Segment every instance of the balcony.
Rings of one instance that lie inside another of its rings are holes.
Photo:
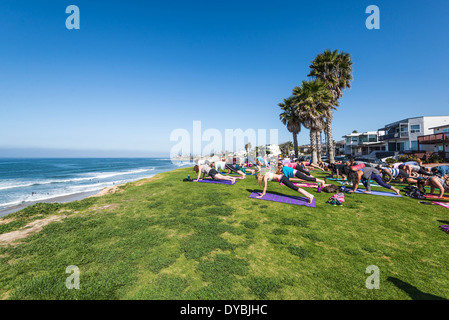
[[[439,134],[434,134],[422,136],[417,137],[419,145],[420,144],[435,144],[444,143],[445,141],[449,141],[449,134],[441,133]]]
[[[398,133],[394,133],[383,135],[378,137],[379,141],[384,141],[394,139],[406,139],[409,137],[409,133],[407,132],[396,132]]]

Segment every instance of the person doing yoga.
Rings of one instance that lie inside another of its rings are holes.
[[[308,199],[308,203],[312,203],[314,196],[301,188],[300,188],[296,186],[283,174],[271,173],[273,172],[267,172],[267,173],[263,175],[259,173],[258,173],[256,177],[260,186],[262,186],[262,182],[264,185],[263,190],[261,195],[260,195],[255,198],[261,198],[266,194],[268,182],[271,181],[276,181],[280,183],[282,183],[286,186],[298,192],[304,196]]]
[[[437,175],[441,177],[445,177],[445,176],[449,177],[449,165],[441,165],[439,166],[434,167],[430,170],[435,174],[433,175]]]
[[[428,171],[423,167],[419,165],[407,164],[401,164],[403,165],[399,165],[398,169],[404,170],[408,175],[412,175],[412,173],[415,173],[428,176],[432,176],[434,175],[433,173]]]
[[[246,176],[247,172],[251,174],[253,174],[257,171],[256,170],[245,168],[242,163],[238,164],[225,163],[224,167],[222,164],[223,169],[222,170],[222,171],[227,170],[227,174],[234,173],[238,174],[242,177],[239,178],[242,179],[246,178]]]
[[[439,198],[443,198],[444,196],[444,192],[449,193],[449,181],[444,178],[437,176],[433,176],[425,179],[421,179],[418,183],[418,187],[422,188],[427,185],[431,187],[431,190],[430,195],[433,195],[435,189],[439,189],[439,191],[440,191],[438,196]]]
[[[291,178],[295,179],[296,178],[302,181],[316,182],[320,184],[322,188],[323,187],[327,184],[324,180],[318,179],[310,175],[307,175],[301,172],[300,171],[284,165],[285,166],[279,166],[277,172],[275,173],[279,174],[283,174],[288,177],[286,178]]]
[[[297,162],[293,162],[284,164],[284,166],[286,166],[294,169],[299,171],[308,176],[311,176],[310,171],[306,169],[304,165],[300,162],[299,161]]]
[[[401,181],[405,180],[409,183],[413,184],[417,184],[417,180],[409,176],[404,170],[396,168],[382,167],[380,164],[377,168],[380,172],[384,174],[385,180],[386,183],[390,183],[393,179],[397,179]]]
[[[218,171],[212,168],[209,165],[205,164],[203,165],[196,165],[194,166],[194,170],[198,175],[196,182],[200,180],[202,180],[203,180],[206,175],[210,176],[212,179],[217,180],[228,180],[233,182],[231,183],[235,183],[236,179],[235,177],[231,177],[222,175],[218,173]],[[202,175],[201,179],[200,179],[201,173]]]
[[[360,182],[362,182],[366,189],[363,193],[371,193],[371,186],[370,181],[371,179],[378,183],[381,186],[387,189],[390,189],[396,192],[397,195],[399,195],[399,190],[385,183],[382,179],[379,172],[376,168],[370,167],[365,167],[355,171],[350,171],[348,177],[348,181],[352,181],[353,189],[348,192],[353,192],[357,191]]]

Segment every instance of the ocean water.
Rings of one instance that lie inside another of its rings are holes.
[[[134,159],[126,158],[121,159],[115,158],[102,159],[98,158],[81,159],[0,159],[0,211],[19,205],[27,204],[28,202],[43,201],[58,197],[69,196],[82,193],[99,191],[106,187],[151,177],[158,173],[171,170],[189,164],[180,162],[174,164],[170,159],[154,158],[138,158]]]

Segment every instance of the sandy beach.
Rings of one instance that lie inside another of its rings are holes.
[[[56,197],[44,200],[24,202],[24,203],[11,207],[1,210],[0,211],[0,217],[2,217],[11,213],[16,212],[36,203],[63,203],[81,200],[88,197],[96,194],[100,192],[102,190],[96,190],[98,191],[85,192],[64,196]]]

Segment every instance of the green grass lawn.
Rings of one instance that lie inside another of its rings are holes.
[[[449,235],[439,229],[440,224],[449,224],[449,210],[440,206],[426,206],[411,198],[395,198],[358,194],[346,195],[346,202],[340,208],[325,203],[332,194],[316,193],[316,189],[306,189],[317,196],[317,208],[311,208],[247,198],[252,191],[261,189],[253,175],[232,185],[183,182],[183,178],[193,174],[192,167],[159,174],[153,181],[128,183],[117,193],[65,204],[38,204],[7,216],[12,222],[0,224],[0,234],[23,228],[27,223],[53,215],[66,215],[63,220],[49,224],[40,231],[14,245],[0,246],[0,299],[445,299],[449,298],[449,276],[448,263]],[[367,290],[365,269],[372,264],[380,269],[380,289]],[[80,270],[80,289],[66,289],[66,267],[76,265]],[[268,190],[293,196],[298,193],[271,181]],[[324,178],[325,173],[313,173]]]

